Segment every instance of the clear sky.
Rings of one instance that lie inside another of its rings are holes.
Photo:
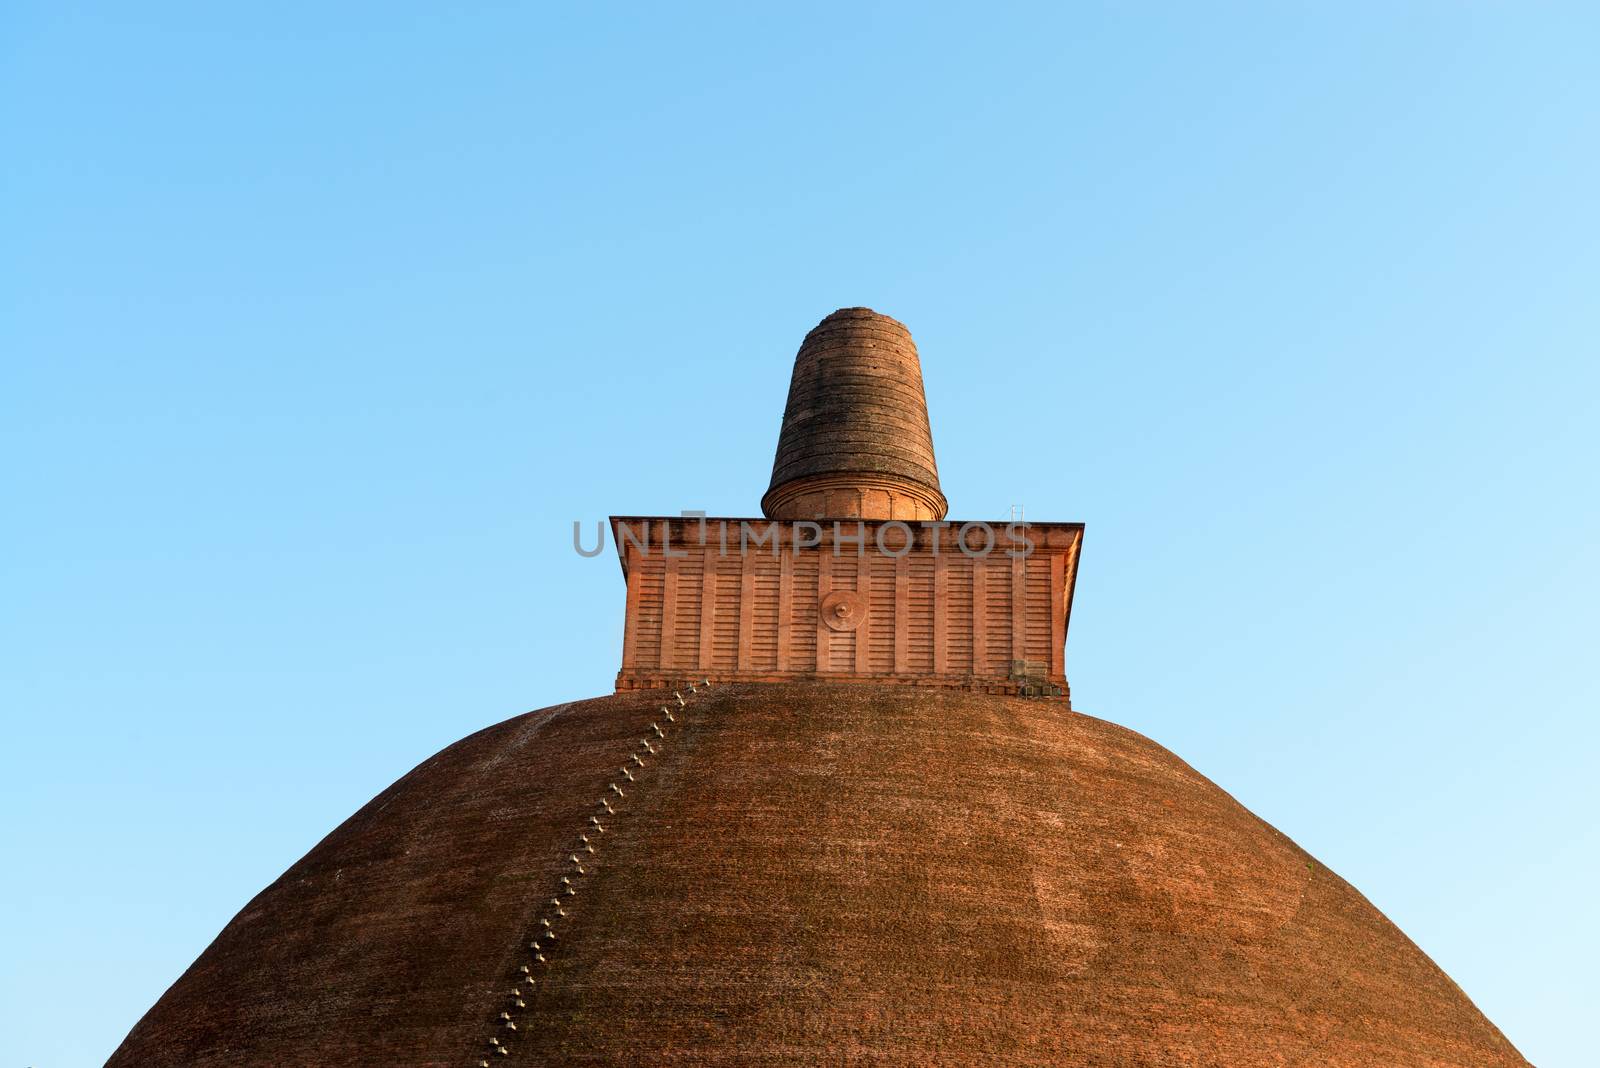
[[[614,556],[577,557],[570,523],[617,513],[755,514],[768,478],[793,353],[806,330],[834,307],[865,304],[907,322],[920,344],[943,485],[958,519],[1005,515],[1088,523],[1067,662],[1077,706],[1158,739],[1351,881],[1431,955],[1535,1063],[1592,1064],[1597,860],[1600,375],[1600,18],[1591,4],[1392,3],[893,6],[31,4],[0,9],[0,531],[0,1065],[96,1065],[244,903],[378,790],[455,738],[531,708],[610,690],[619,656],[624,591]]]

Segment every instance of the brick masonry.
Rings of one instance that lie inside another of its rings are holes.
[[[1353,888],[1165,749],[1132,732],[1070,711],[1064,650],[1083,532],[1082,524],[1029,524],[1033,553],[1017,559],[1004,541],[976,560],[956,544],[962,524],[923,528],[944,515],[915,348],[903,326],[865,309],[842,309],[810,332],[798,358],[764,514],[815,526],[777,525],[770,543],[740,544],[744,522],[766,537],[764,521],[666,518],[612,518],[628,594],[618,694],[538,711],[476,733],[430,758],[347,820],[242,910],[129,1034],[107,1068],[449,1065],[916,1066],[1460,1068],[1527,1064],[1444,973]],[[671,689],[706,676],[717,682],[677,719]]]
[[[910,687],[811,683],[715,686],[629,796],[567,919],[542,992],[518,1027],[515,1053],[491,1062],[515,1065],[1009,1066],[1067,1068],[1492,1068],[1527,1064],[1451,980],[1356,890],[1170,752],[1134,732],[1040,701]],[[669,693],[626,692],[533,712],[471,735],[424,762],[346,821],[243,909],[129,1035],[108,1068],[476,1066],[529,929],[561,877],[602,789]]]
[[[966,531],[967,552],[959,544],[963,523],[924,528],[920,523],[849,519],[804,526],[758,519],[612,517],[612,532],[627,585],[623,656],[617,690],[660,688],[689,673],[724,681],[856,681],[1071,699],[1065,669],[1065,646],[1083,531],[1082,524],[983,525]]]
[[[904,324],[866,308],[843,308],[829,315],[807,334],[796,356],[769,488],[762,502],[763,514],[773,518],[859,517],[877,519],[935,520],[944,518],[948,506],[940,488],[917,348]]]

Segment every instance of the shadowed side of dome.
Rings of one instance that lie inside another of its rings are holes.
[[[765,516],[776,519],[844,518],[942,520],[948,505],[940,489],[917,349],[905,325],[865,308],[845,308],[830,314],[807,334],[796,357],[769,489],[761,501]]]
[[[1132,732],[1034,700],[867,685],[718,685],[666,721],[660,693],[632,692],[533,713],[472,736],[427,761],[346,822],[243,911],[128,1036],[111,1066],[476,1065],[492,1036],[514,1050],[490,1063],[525,1064],[1154,1066],[1180,1064],[1461,1067],[1526,1064],[1452,982],[1357,892],[1172,754]],[[547,899],[577,865],[584,869],[513,1030],[494,1030]],[[616,802],[593,855],[577,843],[602,796]],[[621,766],[633,776],[620,796],[606,793]]]

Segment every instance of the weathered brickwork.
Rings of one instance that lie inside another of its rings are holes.
[[[1444,973],[1354,889],[1168,751],[1131,731],[1071,711],[1064,655],[1083,533],[1081,523],[938,523],[945,517],[915,346],[902,325],[863,308],[827,317],[800,348],[762,520],[612,517],[628,597],[617,694],[531,713],[472,735],[426,761],[345,822],[244,908],[131,1032],[107,1068],[558,1065],[800,1068],[815,1065],[1059,1068],[1525,1068],[1526,1062]]]
[[[848,520],[799,525],[762,520],[612,517],[612,531],[627,582],[623,661],[616,683],[619,690],[663,687],[687,672],[725,681],[853,680],[1069,699],[1064,648],[1083,530],[1081,524],[975,525],[966,532],[967,551],[959,543],[963,526]]]
[[[511,1053],[491,1064],[797,1068],[820,1065],[1058,1068],[1508,1068],[1526,1063],[1450,979],[1359,893],[1174,755],[1138,734],[1043,701],[887,686],[812,683],[718,686],[691,701],[692,720],[639,777],[586,874]],[[634,691],[533,712],[474,734],[424,762],[338,828],[249,904],[129,1035],[108,1068],[472,1068],[483,1055],[484,1025],[505,1006],[529,931],[563,876],[605,784],[671,694]]]

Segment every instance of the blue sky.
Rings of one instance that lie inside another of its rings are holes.
[[[1141,5],[539,8],[523,5],[8,5],[0,13],[0,441],[5,487],[0,613],[0,1063],[44,1067],[97,1063],[244,903],[376,791],[455,738],[521,711],[609,690],[618,661],[623,591],[615,560],[573,554],[570,523],[617,513],[753,514],[765,489],[794,348],[832,308],[866,304],[908,323],[920,344],[943,483],[956,518],[992,518],[1023,502],[1030,518],[1088,523],[1067,663],[1078,707],[1158,739],[1353,882],[1441,964],[1530,1059],[1546,1067],[1589,1063],[1597,985],[1596,657],[1600,340],[1600,21],[1591,5],[1427,3]]]

